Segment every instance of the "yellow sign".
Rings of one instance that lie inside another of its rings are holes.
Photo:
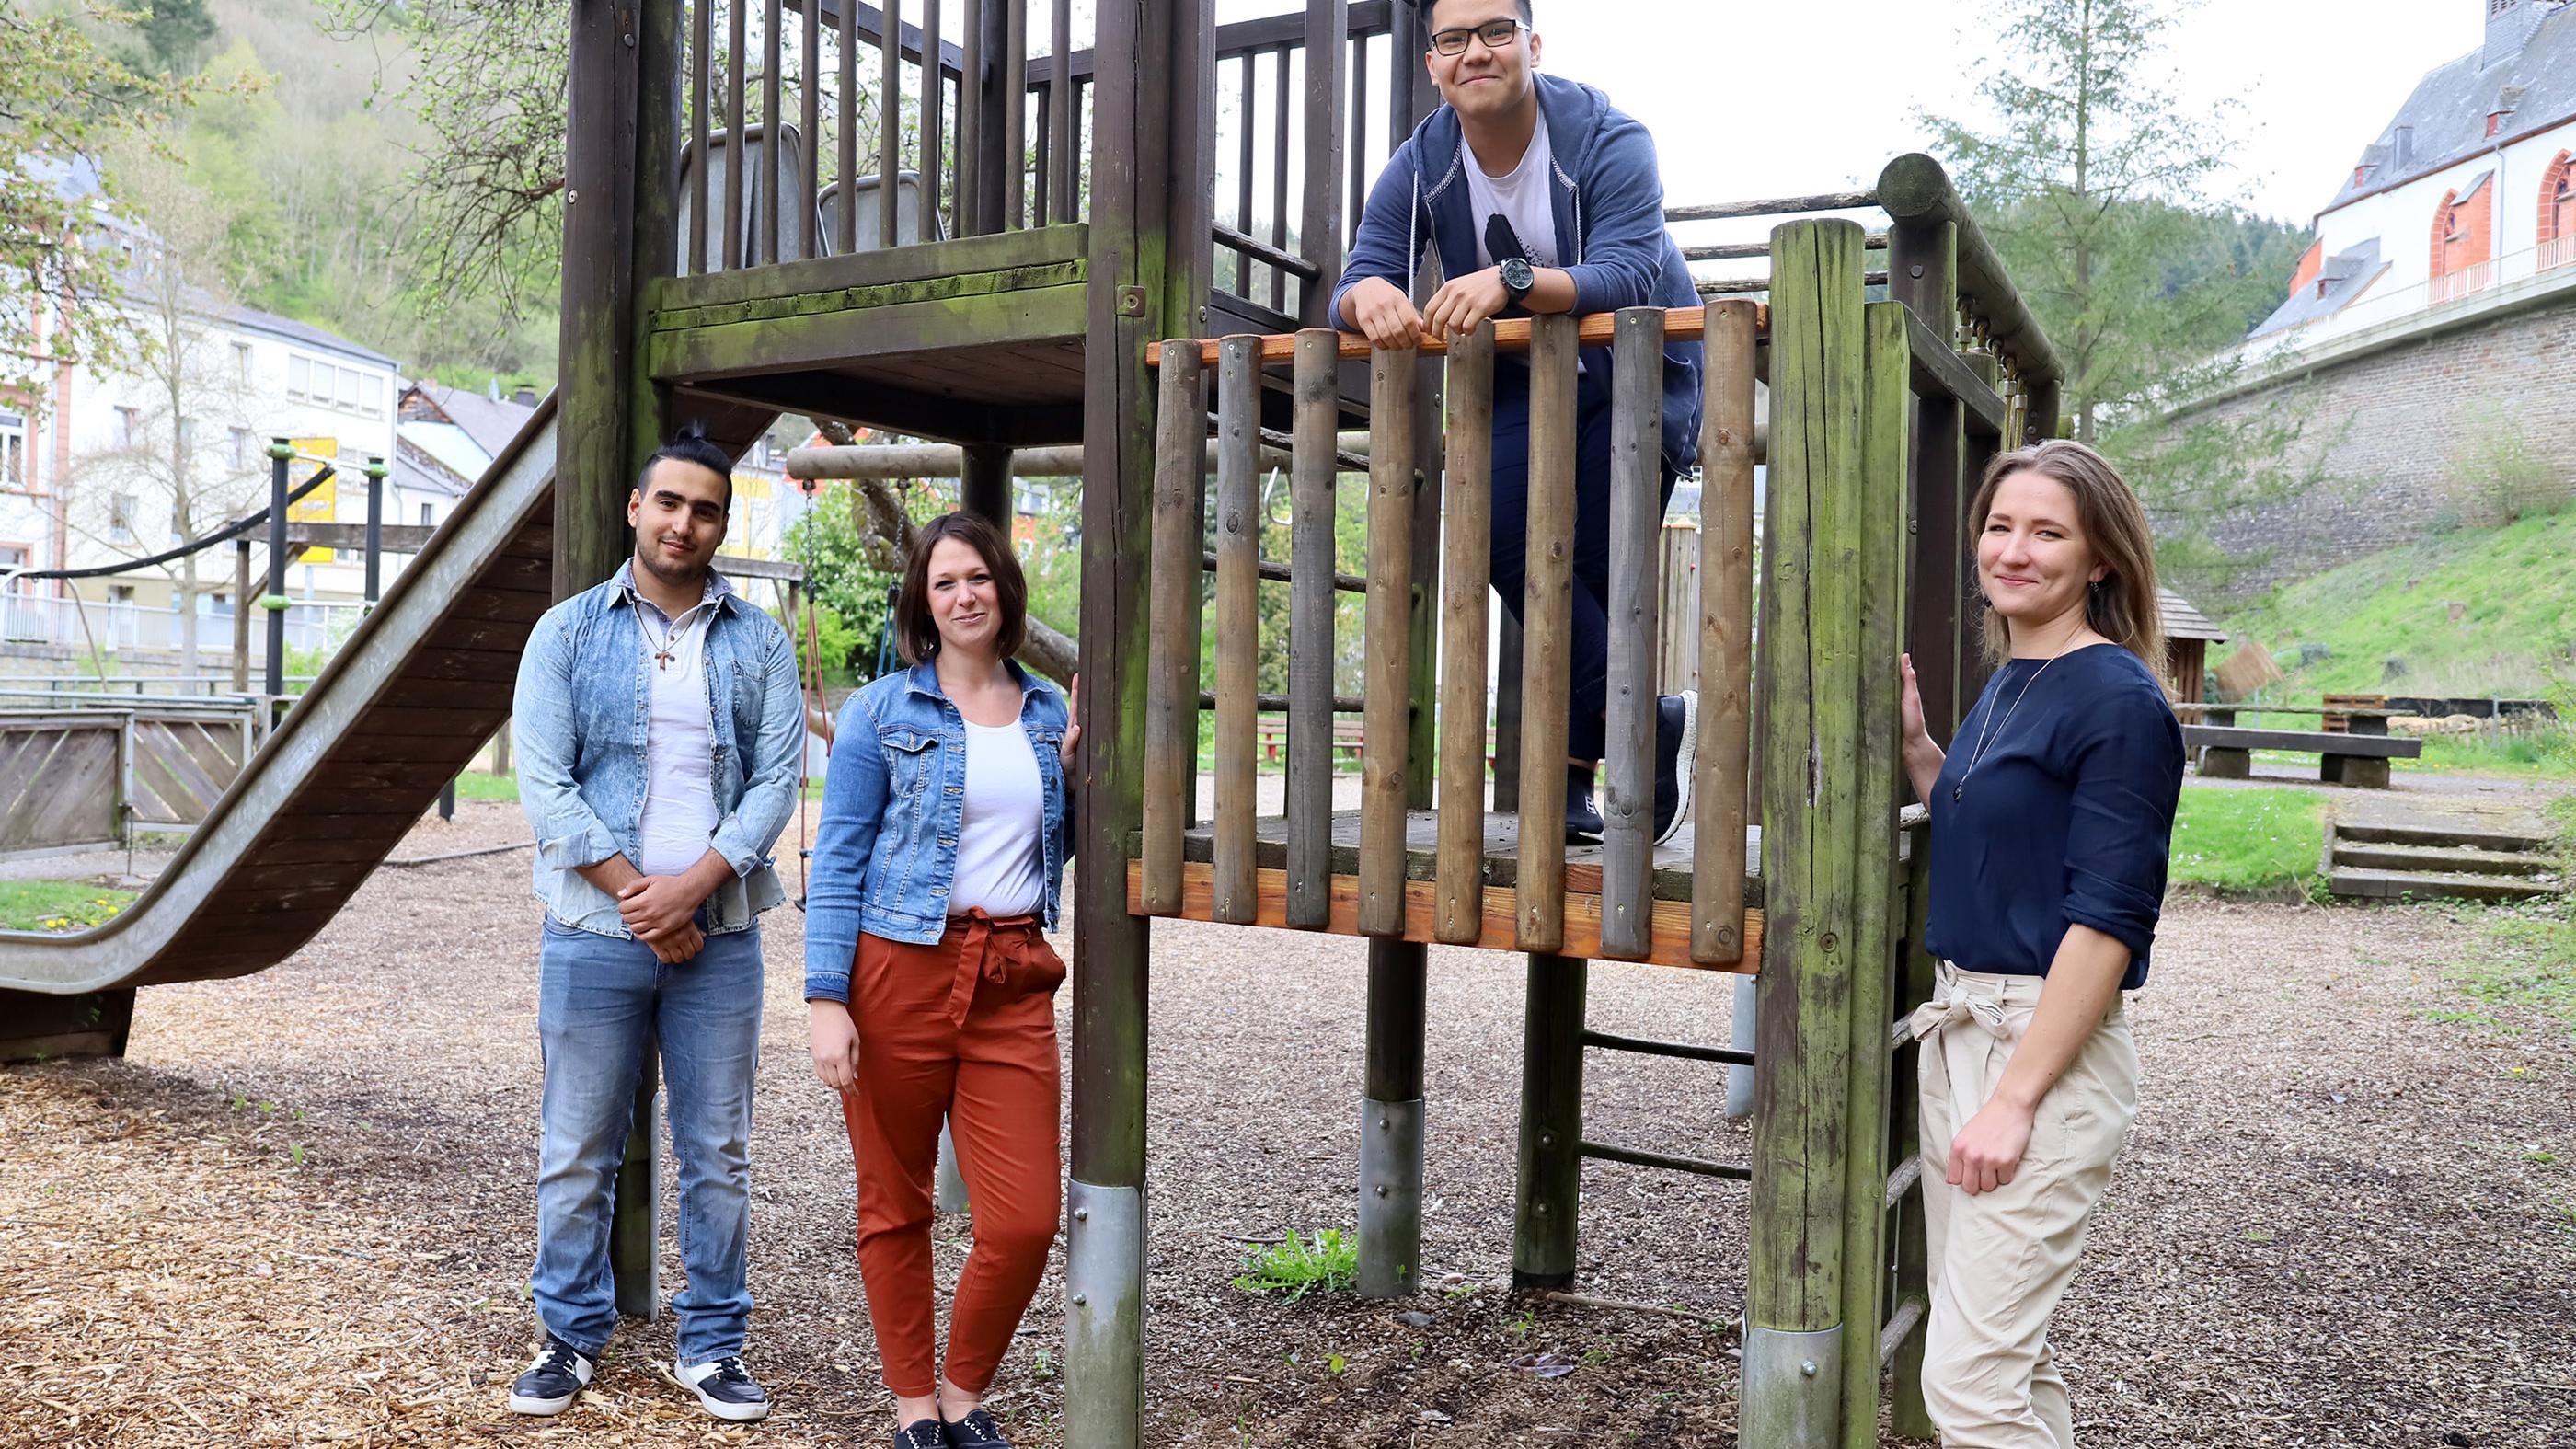
[[[291,494],[314,476],[324,465],[316,459],[337,460],[338,442],[337,438],[294,438],[289,440],[297,455],[289,464],[289,490]],[[339,479],[336,470],[334,476],[302,499],[288,506],[289,522],[335,522]],[[329,564],[335,561],[335,550],[316,548],[306,550],[300,555],[301,561],[312,564]]]

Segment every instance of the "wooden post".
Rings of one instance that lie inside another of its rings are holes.
[[[1705,321],[1701,575],[1699,632],[1701,699],[1695,767],[1692,959],[1703,965],[1734,965],[1742,960],[1754,597],[1753,516],[1757,307],[1739,301],[1711,303]]]
[[[1814,1449],[1838,1443],[1843,1354],[1875,1355],[1864,1328],[1844,1324],[1844,1211],[1852,1129],[1848,1077],[1853,1038],[1853,952],[1863,949],[1855,903],[1860,814],[1862,594],[1873,585],[1862,573],[1861,418],[1863,397],[1862,228],[1845,220],[1794,220],[1773,231],[1770,431],[1761,666],[1768,705],[1762,809],[1766,916],[1759,1010],[1741,1438],[1749,1444]]]
[[[1521,1290],[1560,1288],[1571,1282],[1575,1273],[1581,1161],[1582,1049],[1589,963],[1582,959],[1533,952],[1528,958],[1525,1003],[1524,1054],[1518,1146],[1513,1282]]]
[[[1217,386],[1219,442],[1216,503],[1215,822],[1213,848],[1212,919],[1246,926],[1257,919],[1255,852],[1258,615],[1260,339],[1238,335],[1222,341]]]
[[[1329,923],[1331,878],[1333,684],[1335,657],[1334,528],[1337,486],[1338,334],[1330,329],[1309,329],[1298,333],[1293,376],[1290,668],[1285,815],[1287,823],[1287,924],[1319,931]]]
[[[1491,473],[1493,418],[1493,330],[1489,322],[1453,344],[1449,357],[1447,452],[1443,481],[1446,551],[1441,649],[1435,935],[1446,944],[1476,944],[1483,933],[1487,660],[1490,585]]]
[[[1144,353],[1148,339],[1188,332],[1207,294],[1211,219],[1201,156],[1213,115],[1211,0],[1103,0],[1097,11],[1097,53],[1122,61],[1100,69],[1092,128],[1089,311],[1085,346],[1082,629],[1086,653],[1073,924],[1069,1232],[1066,1256],[1065,1443],[1120,1449],[1141,1444],[1143,1419],[1146,1038],[1150,940],[1144,919],[1127,913],[1124,884],[1128,832],[1140,818],[1145,669],[1137,644],[1145,619],[1154,425]]]
[[[1414,484],[1415,351],[1408,349],[1377,349],[1371,353],[1370,484],[1364,673],[1366,698],[1357,923],[1362,935],[1400,936],[1404,930],[1407,791],[1406,746],[1410,723]]]
[[[1900,945],[1898,994],[1895,1009],[1899,1018],[1931,997],[1934,986],[1934,961],[1923,947],[1930,893],[1930,833],[1928,826],[1914,831],[1907,873],[1905,933]],[[1900,1199],[1890,1229],[1894,1236],[1893,1302],[1917,1296],[1929,1303],[1927,1242],[1923,1184],[1919,1184]],[[1936,1434],[1922,1395],[1922,1368],[1926,1335],[1920,1327],[1901,1344],[1890,1366],[1890,1427],[1896,1435],[1927,1440]],[[1919,1045],[1910,1043],[1897,1052],[1890,1065],[1891,1168],[1920,1156]]]
[[[1971,591],[1959,514],[1966,500],[1960,483],[1964,409],[1956,399],[1936,392],[1917,399],[1912,461],[1913,560],[1907,648],[1918,676],[1927,724],[1943,738],[1954,728],[1963,708],[1959,693],[1959,624]],[[1891,296],[1908,306],[1935,336],[1947,341],[1957,309],[1957,225],[1946,217],[1926,223],[1898,223],[1891,228],[1888,261]]]
[[[1652,864],[1656,775],[1658,536],[1661,514],[1661,409],[1665,312],[1659,307],[1622,308],[1615,320],[1609,545],[1608,652],[1604,760],[1601,954],[1613,958],[1642,959],[1652,951]]]
[[[1183,896],[1183,837],[1195,815],[1203,577],[1201,562],[1205,495],[1203,367],[1197,346],[1167,345],[1160,374],[1152,493],[1150,619],[1142,828],[1141,895],[1148,914],[1178,914]]]
[[[1517,815],[1519,808],[1519,779],[1522,747],[1521,708],[1524,657],[1522,633],[1519,621],[1506,611],[1496,629],[1494,736],[1491,752],[1494,781],[1492,810]]]
[[[1960,492],[1961,506],[1959,551],[1963,573],[1962,604],[1957,623],[1958,682],[1952,726],[1970,710],[1994,671],[1984,652],[1984,609],[1973,566],[1973,521],[1964,513],[1994,456],[2017,445],[2008,443],[1976,417],[1963,418],[1965,440],[1962,454]],[[1962,351],[1960,357],[1989,387],[1998,384],[2002,373],[1997,355],[1980,347]]]
[[[1890,300],[1864,308],[1864,376],[1858,526],[1861,576],[1860,646],[1854,666],[1859,714],[1857,822],[1848,1060],[1843,1321],[1853,1350],[1843,1355],[1842,1422],[1844,1449],[1876,1449],[1880,1368],[1877,1347],[1888,1304],[1885,1189],[1889,1174],[1890,1028],[1895,1018],[1894,967],[1903,920],[1897,909],[1899,857],[1898,810],[1905,797],[1899,714],[1901,687],[1895,659],[1905,643],[1908,424],[1913,402],[1906,307]]]
[[[961,506],[963,510],[979,516],[999,530],[1007,543],[1012,538],[1013,512],[1011,476],[1013,449],[1005,444],[966,444],[962,449]]]
[[[1299,231],[1299,253],[1317,268],[1316,276],[1301,285],[1299,317],[1310,326],[1332,326],[1327,311],[1342,270],[1344,231],[1340,180],[1349,130],[1344,104],[1344,60],[1349,51],[1347,0],[1306,0],[1303,58],[1305,71],[1304,158],[1305,196]]]
[[[1516,898],[1517,946],[1536,955],[1552,953],[1562,946],[1565,866],[1564,812],[1570,678],[1571,593],[1573,578],[1576,417],[1576,324],[1562,314],[1533,318],[1530,363],[1532,376],[1528,435],[1526,592],[1523,613],[1523,701]]]

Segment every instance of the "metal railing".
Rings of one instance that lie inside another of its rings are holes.
[[[103,650],[178,650],[185,642],[181,614],[173,609],[119,601],[97,602],[70,597],[12,593],[0,598],[0,646],[15,644]],[[296,649],[327,649],[363,616],[366,605],[350,601],[296,600],[287,606],[287,645]],[[197,645],[200,653],[230,657],[235,623],[230,606],[220,606],[197,613]],[[252,629],[251,657],[265,658],[264,629]]]

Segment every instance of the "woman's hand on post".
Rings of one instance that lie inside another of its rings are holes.
[[[1990,1191],[2013,1181],[2032,1135],[2034,1112],[1997,1097],[1990,1100],[1958,1135],[1950,1147],[1947,1181],[1972,1195]]]
[[[1900,654],[1902,743],[1911,748],[1919,742],[1929,742],[1918,678],[1908,654]]]
[[[1933,802],[1934,786],[1944,763],[1944,751],[1930,739],[1918,678],[1908,654],[1900,654],[1900,733],[1902,761],[1917,798],[1928,805]]]
[[[1060,762],[1068,773],[1072,769],[1082,731],[1079,721],[1079,672],[1072,677],[1067,701],[1068,723],[1060,742]]]
[[[829,1000],[809,1000],[809,1040],[818,1080],[828,1088],[846,1094],[856,1093],[860,1044],[854,1020],[846,1004]]]

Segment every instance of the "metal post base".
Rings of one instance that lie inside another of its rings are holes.
[[[649,1043],[635,1101],[633,1122],[613,1192],[610,1256],[617,1311],[624,1317],[650,1322],[658,1315],[658,1178],[656,1156],[656,1124],[660,1095],[658,1042]]]
[[[1141,1444],[1144,1331],[1144,1199],[1141,1187],[1106,1187],[1071,1181],[1066,1274],[1067,1307],[1065,1443],[1110,1449]]]
[[[1770,1449],[1836,1449],[1840,1435],[1842,1328],[1797,1332],[1747,1327],[1743,1337],[1743,1380],[1738,1433],[1739,1443]]]
[[[1740,975],[1737,979],[1733,998],[1731,1044],[1735,1049],[1751,1053],[1757,1048],[1757,977]],[[1727,1072],[1724,1112],[1728,1120],[1741,1121],[1752,1115],[1756,1067],[1729,1065]]]
[[[1406,1296],[1418,1291],[1422,1219],[1423,1147],[1423,1100],[1400,1102],[1363,1101],[1357,1226],[1358,1290],[1362,1297],[1383,1298]]]

